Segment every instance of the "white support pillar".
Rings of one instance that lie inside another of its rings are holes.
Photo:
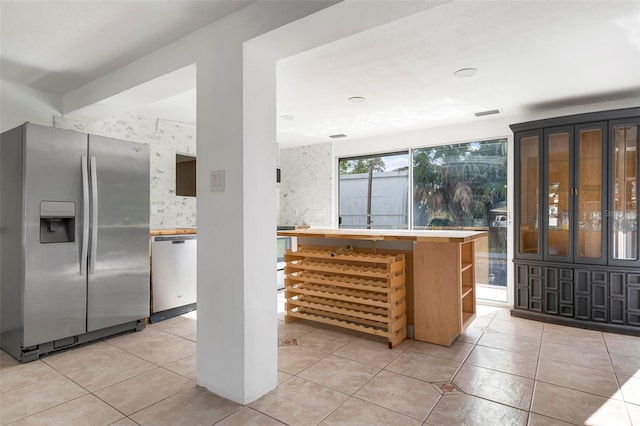
[[[257,50],[243,55],[242,43],[227,53],[223,68],[202,72],[198,65],[198,92],[217,93],[210,100],[214,116],[198,126],[198,131],[211,135],[215,143],[198,142],[198,233],[211,237],[198,244],[198,299],[207,303],[198,305],[198,334],[197,373],[199,384],[220,395],[244,404],[251,402],[277,386],[277,344],[276,261],[276,192],[275,179],[276,157],[275,128],[275,61]],[[224,191],[211,188],[211,173],[224,172]]]

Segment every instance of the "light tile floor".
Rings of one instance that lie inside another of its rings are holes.
[[[390,351],[382,339],[303,321],[286,324],[279,313],[279,388],[244,407],[209,392],[195,385],[196,312],[148,326],[145,330],[100,341],[21,365],[5,353],[0,351],[0,424],[23,425],[279,425],[501,425],[640,425],[640,338],[545,324],[511,317],[506,309],[480,306],[477,320],[450,348],[409,340]]]

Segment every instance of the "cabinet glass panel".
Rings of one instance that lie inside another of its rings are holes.
[[[578,216],[579,220],[578,255],[585,258],[602,258],[602,201],[603,193],[602,170],[603,160],[602,156],[603,132],[599,127],[594,129],[586,129],[579,132],[579,141],[578,164],[579,169],[578,186]]]
[[[620,125],[613,128],[613,174],[614,178],[613,211],[613,244],[612,251],[614,259],[629,260],[638,260],[638,216],[638,201],[637,197],[638,185],[638,125]]]
[[[519,205],[520,244],[519,251],[523,254],[538,254],[539,250],[538,213],[538,184],[539,140],[538,135],[520,138],[520,162],[519,166],[520,174],[520,207]]]
[[[547,147],[548,169],[547,181],[548,185],[547,210],[547,254],[551,256],[565,257],[569,255],[569,246],[570,242],[569,233],[569,214],[570,178],[569,174],[570,168],[570,138],[568,132],[549,134]],[[597,223],[598,229],[601,224]]]

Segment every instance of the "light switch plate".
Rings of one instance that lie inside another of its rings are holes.
[[[210,192],[224,192],[225,188],[225,170],[210,171]]]

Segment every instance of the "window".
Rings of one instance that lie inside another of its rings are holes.
[[[500,140],[452,145],[448,145],[417,149],[413,150],[414,198],[414,225],[415,229],[434,227],[499,227],[505,224],[506,206],[506,175],[507,171],[506,140]]]
[[[415,149],[411,151],[411,171],[409,153],[394,153],[339,159],[339,223],[341,228],[379,229],[453,229],[486,230],[489,237],[486,246],[476,246],[476,290],[479,298],[506,301],[507,267],[507,139],[501,139],[459,144],[454,144]],[[409,224],[408,208],[412,209],[412,225]],[[411,172],[412,185],[410,193],[409,172]]]
[[[339,222],[341,228],[382,229],[408,229],[408,190],[409,156],[407,152],[371,156],[340,159],[339,164],[340,175],[339,180]]]
[[[196,157],[186,155],[176,154],[176,196],[189,196],[196,197]]]
[[[505,139],[413,149],[413,217],[414,229],[478,229],[489,231],[488,248],[477,247],[478,266],[476,276],[476,283],[488,285],[485,298],[480,288],[477,297],[506,301],[506,292],[495,294],[495,285],[506,288],[507,268],[506,252],[507,248],[507,145]]]

